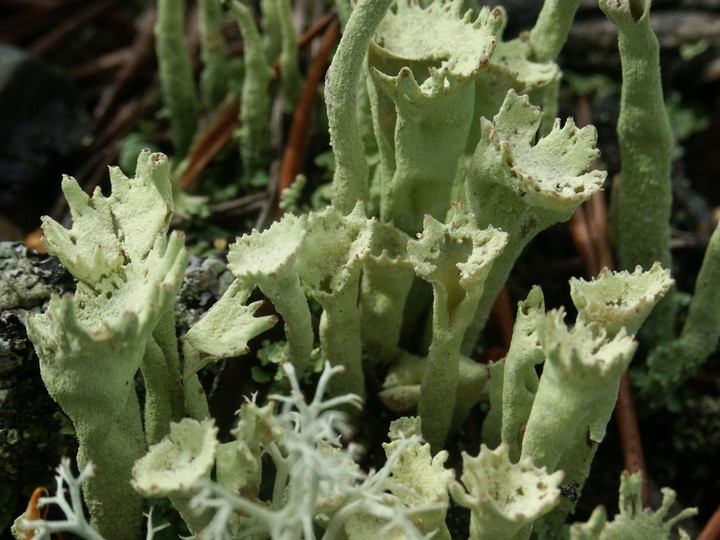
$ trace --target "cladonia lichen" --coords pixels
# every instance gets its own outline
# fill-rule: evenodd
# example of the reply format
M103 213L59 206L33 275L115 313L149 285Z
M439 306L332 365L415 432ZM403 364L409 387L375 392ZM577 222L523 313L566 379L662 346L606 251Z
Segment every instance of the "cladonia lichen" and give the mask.
M44 538L63 530L91 539L135 540L141 537L146 499L168 498L195 539L517 539L561 536L575 501L563 496L562 480L581 492L613 411L621 379L639 345L635 336L657 303L673 291L667 254L666 186L649 219L626 220L644 210L636 194L663 180L665 163L644 168L658 153L667 158L662 129L657 147L639 140L663 124L657 67L647 59L657 45L647 18L648 3L638 15L629 2L600 3L619 28L625 81L620 125L623 175L614 206L615 229L658 227L656 251L617 229L621 267L642 265L632 272L603 270L595 280L571 279L570 294L579 315L569 323L562 308L546 311L544 293L536 286L519 305L511 343L505 358L488 366L477 362L476 348L493 303L525 246L542 230L569 219L578 206L601 190L607 173L592 168L599 155L596 129L555 118L560 69L554 62L567 35L577 3L548 0L532 32L504 41L505 11L498 7L464 12L462 0L337 2L345 27L323 90L335 166L330 207L284 217L265 229L242 233L229 248L228 267L235 279L224 294L178 341L173 308L188 258L182 233L169 231L174 207L169 158L143 150L133 179L111 168L111 195L86 194L72 178L62 180L73 222L70 228L45 218L43 245L78 279L75 294L52 298L45 313L26 319L46 387L73 423L79 444L76 476L65 459L59 468L56 494L36 500L14 526L16 538ZM279 54L286 106L297 96L297 50L287 1L263 0L260 27L248 6L232 0L227 11L237 19L244 41L240 145L244 182L267 174L273 54ZM157 33L161 76L177 159L188 153L201 105L217 104L223 91L240 83L222 72L227 60L221 30L224 11L202 0L202 95L197 98L182 39L182 2L161 1ZM698 294L680 338L652 351L648 387L670 388L714 350L720 330L716 298L717 232L698 280ZM257 357L266 370L259 395L246 396L234 426L221 440L198 374L214 361L247 362L257 335L265 340ZM667 538L673 525L693 511L663 521L674 495L668 490L659 512L640 508L638 476L622 476L620 514L609 524L602 509L569 530L571 539ZM482 429L482 441L461 458L454 438L469 415ZM360 460L374 463L382 453L359 445L379 441L376 431L390 413L408 414L391 424L382 462L364 471ZM469 528L458 532L446 519L453 504L470 512ZM642 101L637 74L652 71L653 100ZM64 520L39 518L42 505L57 505ZM693 357L673 368L675 352L688 346ZM296 209L304 179L291 190ZM148 516L146 539L158 532Z

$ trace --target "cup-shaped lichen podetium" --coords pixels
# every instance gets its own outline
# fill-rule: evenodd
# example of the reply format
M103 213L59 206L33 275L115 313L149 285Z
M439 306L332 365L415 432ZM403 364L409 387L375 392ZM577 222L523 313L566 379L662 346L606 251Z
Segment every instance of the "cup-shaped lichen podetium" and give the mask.
M424 533L437 531L435 537L439 539L449 539L450 535L445 521L449 499L448 489L454 479L454 471L444 467L449 455L445 449L432 456L429 443L422 443L418 437L411 442L404 439L409 436L405 436L382 444L388 461L391 465L390 470L396 488L390 487L390 492L401 500L403 504L417 510L423 505L430 505L434 507L412 513L417 527ZM414 419L402 418L400 423L407 423L409 428ZM391 431L395 428L391 425Z
M363 262L369 253L372 234L371 220L366 217L362 202L358 202L352 212L346 216L332 206L321 213L311 213L307 220L307 236L297 258L297 270L302 280L309 288L310 292L323 308L319 330L320 347L324 358L334 366L343 364L345 371L331 381L333 395L353 393L361 396L365 395L362 362L362 350L360 312L358 305L359 282Z
M269 298L284 321L287 343L287 358L293 365L301 377L309 363L313 345L313 335L310 312L296 267L296 260L303 246L306 234L306 219L289 214L263 232L254 231L250 234L238 238L236 243L231 246L228 256L229 268L237 278L255 283L265 295Z
M167 233L173 207L168 161L165 155L144 150L138 157L135 178L129 179L116 166L109 169L112 191L110 197L104 197L98 187L92 196L87 195L73 178L65 176L62 182L62 189L70 208L73 224L70 230L48 217L43 217L43 245L49 254L56 255L77 280L94 285L117 270L123 263L143 261L154 246L158 234Z
M451 192L459 157L465 149L468 132L474 117L475 87L474 78L485 68L494 49L498 32L503 26L502 10L483 8L474 19L471 10L462 15L463 0L433 1L425 8L414 2L398 2L395 10L387 13L377 30L368 52L368 62L375 85L370 88L376 138L381 152L381 216L384 221L393 221L397 227L409 234L420 232L424 213L443 218L449 209Z
M451 223L443 224L429 215L425 217L425 226L417 241L411 241L408 245L408 257L414 266L418 276L433 286L432 340L428 354L426 371L423 376L418 411L422 421L423 435L433 449L441 449L452 423L457 394L460 351L463 336L472 319L483 291L485 280L495 260L505 247L507 236L504 232L491 228L480 230L474 224L475 218L459 206Z
M362 276L360 300L363 348L371 365L395 363L400 351L399 342L406 299L415 278L413 267L406 257L406 247L410 237L390 224L374 220L371 225L372 229L371 250L365 259Z
M519 94L527 94L531 102L542 107L545 112L543 124L543 129L548 121L552 122L557 108L556 88L561 78L561 71L558 65L552 61L538 62L531 60L533 52L526 35L522 33L521 37L507 41L499 39L494 52L486 68L476 79L475 109L473 118L491 118L496 114L502 105L508 90L512 88ZM471 133L468 139L468 153L472 154L481 136L482 127L480 122L474 122L471 128Z
M144 451L146 439L160 437L170 420L184 414L179 366L160 354L148 354L146 348L157 347L153 339L159 320L172 312L172 302L179 288L188 257L182 234L166 235L173 208L166 156L145 151L139 155L136 177L129 180L117 168L111 169L112 194L105 198L98 188L91 197L84 193L75 180L65 177L63 187L73 218L73 228L67 229L49 218L45 218L43 243L49 253L57 255L79 281L75 295L52 299L46 313L27 319L28 334L38 353L42 378L49 392L73 422L79 444L78 464L81 469L91 460L96 467L96 474L87 480L84 490L93 525L103 535L121 540L136 538L141 525L141 500L127 483L133 463ZM139 368L143 371L146 393L144 431L133 379ZM117 522L127 524L123 531L117 530Z
M539 108L531 105L527 96L520 96L513 90L509 90L502 106L492 122L482 118L482 138L473 156L466 184L467 208L477 216L477 225L482 228L491 225L509 233L508 245L494 265L487 282L474 324L466 339L466 346L471 346L484 325L495 298L500 290L517 258L530 240L539 232L555 223L567 221L576 207L601 188L606 175L604 171L587 171L600 153L595 147L597 134L593 125L578 129L570 117L563 127L556 118L552 132L534 143L543 115Z
M535 463L553 470L567 455L571 455L574 447L590 445L594 447L602 441L617 397L620 378L625 371L635 351L637 344L623 329L612 338L608 338L604 329L596 323L587 324L580 319L570 330L563 321L564 313L560 310L541 315L537 325L540 343L544 351L546 359L536 395L528 420L522 443L522 457L532 457ZM568 480L573 481L577 479L568 476Z
M531 459L526 458L517 463L512 463L509 458L507 444L503 443L493 452L483 445L478 456L474 458L463 452L463 472L461 480L465 487L456 482L451 486L451 494L456 503L471 510L470 540L499 539L521 539L529 536L533 522L556 506L560 499L559 485L563 477L563 472L559 471L549 474L544 467L540 468L534 466Z
M538 465L547 466L549 470L563 469L567 483L577 483L579 496L590 471L591 464L599 444L603 439L617 399L620 380L631 360L637 345L624 327L610 337L602 324L579 318L571 330L564 324L562 311L554 311L544 315L538 315L537 329L540 343L546 358L543 370L522 441L522 457L531 456ZM558 532L575 505L575 501L565 497L552 512L543 518L544 526L554 534Z
M169 365L158 388L146 383L151 401L147 401L145 434L143 428L140 409L133 380L140 367L146 368L146 349L162 312L170 307L179 287L187 256L181 237L173 233L168 241L160 235L145 262L122 266L122 274L114 274L97 284L98 290L106 290L106 294L94 295L90 287L80 281L75 297L52 298L46 314L27 318L28 334L38 353L42 378L50 394L72 421L78 441L78 463L81 468L90 460L95 464L96 474L87 480L84 490L93 525L103 534L123 540L135 538L141 525L141 500L127 485L132 465L145 449L145 439L160 430L176 414L182 414L182 394L175 391L179 381L179 367ZM123 531L114 531L119 520L128 525Z
M197 534L208 524L212 516L210 512L196 514L188 506L191 499L198 491L198 483L203 480L209 480L211 470L215 464L216 452L219 444L216 438L217 430L212 419L206 419L201 422L186 417L179 422L170 424L170 433L160 442L151 447L146 455L137 461L132 471L132 485L141 494L148 497L168 497L192 532Z
M412 0L408 2L398 2L383 18L370 45L369 63L372 67L377 62L382 64L378 66L384 73L396 72L404 66L410 67L417 77L425 77L429 67L439 67L442 61L447 61L449 67L456 75L466 78L473 76L493 52L498 31L503 28L505 15L501 9L482 8L474 19L472 10L463 11L464 3L460 0L436 0L425 4Z
M674 283L668 270L663 269L659 263L655 263L649 271L644 271L638 266L633 273L627 271L611 272L606 268L601 271L597 278L589 282L582 279L571 278L570 283L570 293L574 304L578 310L578 317L587 322L597 322L603 326L609 337L613 337L624 327L629 335L635 335L644 321L658 301L662 298Z

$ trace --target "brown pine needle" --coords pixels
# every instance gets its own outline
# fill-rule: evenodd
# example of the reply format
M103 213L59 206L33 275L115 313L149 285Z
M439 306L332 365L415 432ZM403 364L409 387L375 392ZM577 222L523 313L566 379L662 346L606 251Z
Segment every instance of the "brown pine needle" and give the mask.
M299 49L305 48L314 38L322 33L335 19L335 15L332 13L328 13L316 21L298 40L297 44Z
M720 507L719 505L699 535L695 540L720 540Z
M504 286L498 295L493 306L492 311L493 322L497 325L497 329L502 346L507 351L510 347L512 337L514 322L514 311L507 286Z
M219 115L211 126L200 138L192 148L188 157L188 165L182 176L180 184L182 189L187 189L212 159L230 139L238 123L238 115L240 108L240 100L235 100Z

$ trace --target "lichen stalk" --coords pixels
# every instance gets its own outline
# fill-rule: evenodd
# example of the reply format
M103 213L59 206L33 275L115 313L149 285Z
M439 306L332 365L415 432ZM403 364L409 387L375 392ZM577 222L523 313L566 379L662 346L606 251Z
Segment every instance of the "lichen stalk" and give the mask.
M617 397L620 378L629 364L637 344L622 329L614 338L609 339L603 329L595 323L586 324L579 320L570 331L563 321L564 314L560 311L554 311L544 315L538 315L539 341L546 357L543 370L522 441L521 458L531 457L536 465L555 470L560 462L572 454L580 458L582 454L573 453L572 449L591 441L596 444L602 441Z
M421 382L418 409L422 422L423 437L429 442L433 451L441 449L451 428L455 411L459 375L460 347L467 328L471 322L484 288L486 278L495 260L502 251L507 241L507 234L491 228L480 230L474 224L475 216L464 211L463 206L458 206L452 221L444 225L427 214L425 218L423 233L414 241L408 243L408 255L418 276L433 286L432 340L427 359L427 364Z
M134 491L128 482L133 465L145 452L146 448L137 397L134 390L128 394L126 404L117 415L107 419L105 430L93 429L87 430L77 423L76 434L79 446L77 456L78 467L81 471L90 461L95 468L95 475L87 480L83 487L85 498L91 517L91 525L106 538L116 538L120 540L136 540L142 521L142 497ZM123 527L118 527L117 523L122 523Z
M292 11L292 2L288 0L275 0L281 32L281 48L279 64L285 112L290 114L294 111L300 95L302 78L300 74L297 40L297 33L293 24Z
M701 268L698 274L692 300L689 307L687 318L679 337L668 344L663 344L652 351L648 359L649 372L648 377L644 384L643 391L648 397L666 396L680 385L684 380L698 369L716 349L720 333L720 289L717 285L720 281L720 228L716 228L712 235L704 257Z
M418 405L418 414L422 419L423 436L430 444L433 451L437 451L443 447L452 423L457 392L459 371L460 349L464 332L463 322L473 315L471 310L468 317L460 317L460 322L451 320L447 313L446 298L434 288L433 313L433 330L432 341L427 358L426 369L422 379L420 398ZM459 324L461 328L455 328Z
M621 173L613 188L610 211L611 219L611 234L619 269L633 270L638 264L647 271L657 261L665 268L672 268L669 222L672 198L670 175L673 141L673 137L664 103L659 61L659 45L649 20L650 0L623 0L618 2L601 0L600 7L617 27L622 69L622 83L620 110L617 127L621 158ZM653 344L672 338L676 304L674 295L672 290L658 306L643 330Z
M287 348L288 359L295 367L299 374L303 375L308 367L313 346L313 334L310 310L298 276L297 271L291 270L278 273L274 278L264 279L259 283L260 290L270 299L283 320L287 342Z
M399 345L405 302L415 275L407 261L393 260L385 256L368 259L364 266L362 277L360 306L361 310L363 345L368 354L370 364L387 364L395 360L400 352Z
M237 21L243 38L244 48L244 62L246 75L243 84L240 114L241 127L239 132L240 142L240 152L243 164L243 181L248 182L257 174L266 170L269 160L270 138L269 123L271 104L270 83L275 74L265 56L259 31L249 8L238 1L234 1L229 5Z
M228 58L227 49L223 35L223 27L221 3L215 0L200 0L199 5L199 17L200 51L203 67L200 77L200 98L205 108L212 109L220 104L228 91Z
M410 235L420 232L425 214L441 217L450 209L450 197L456 169L471 125L474 91L474 80L461 81L452 75L447 68L437 70L432 73L432 90L420 89L409 68L405 68L395 77L387 77L376 71L371 71L380 82L380 87L388 93L395 103L397 114L395 133L395 172L382 194L380 216L383 221L393 222L396 227Z
M336 166L333 182L333 205L344 214L351 213L358 199L367 199L368 185L368 167L364 152L364 147L357 119L356 100L357 86L364 67L364 61L370 39L389 7L391 0L360 0L353 10L348 21L327 76L325 93L331 145L336 159Z
M316 295L316 298L323 308L319 330L320 347L324 358L328 360L332 366L344 366L344 371L332 379L330 387L332 395L356 394L361 397L365 395L365 379L362 367L362 348L360 314L357 302L359 287L359 277L331 295Z
M185 0L159 0L157 20L155 27L156 47L163 100L170 113L171 134L176 157L183 158L189 150L197 128L199 113L199 105L190 58L185 39Z
M536 326L537 314L544 310L544 300L540 288L534 288L525 301L518 305L518 314L513 331L512 343L504 362L502 401L502 415L501 440L507 442L510 460L515 462L520 458L524 427L528 421L539 383L535 367L544 361L544 355L539 346Z
M159 442L167 433L170 421L180 420L173 415L173 403L177 398L181 398L182 394L175 394L171 385L165 385L167 373L165 366L165 358L162 350L151 337L146 346L141 368L146 391L144 420L146 441L150 445Z
M160 314L157 325L154 329L152 339L159 346L163 353L165 378L165 385L171 389L169 397L172 411L171 421L179 421L185 413L182 397L182 383L181 362L179 352L179 344L176 335L174 306L169 303Z
M391 225L378 221L372 221L372 232L371 252L364 262L361 283L360 303L363 347L370 365L388 364L396 360L400 351L399 344L406 301L416 275L406 255L408 236Z
M530 33L529 40L533 52L534 60L541 62L551 61L556 59L567 39L576 12L581 0L546 0Z

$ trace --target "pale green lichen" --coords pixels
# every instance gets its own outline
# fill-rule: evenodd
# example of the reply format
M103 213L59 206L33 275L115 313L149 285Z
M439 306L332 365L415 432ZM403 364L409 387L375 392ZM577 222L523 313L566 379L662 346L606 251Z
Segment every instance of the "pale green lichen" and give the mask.
M642 324L657 303L667 292L674 283L669 272L656 263L646 273L638 266L633 273L625 271L611 272L607 269L603 269L596 279L589 282L574 278L570 279L570 293L574 304L578 310L579 317L586 322L596 322L602 325L609 336L615 336L623 327L631 335L636 334Z
M380 179L381 201L380 217L409 234L420 232L424 213L442 217L450 208L450 198L456 169L474 119L475 93L475 78L486 67L495 47L497 35L503 24L503 13L499 10L482 9L474 20L471 10L461 15L462 1L454 0L446 2L434 2L422 8L418 3L398 3L396 12L390 11L379 27L369 50L368 61L375 87L369 94L374 114L382 117L376 123L375 137L393 150L380 152L384 161L378 169L385 175ZM423 157L433 155L431 161Z
M264 231L245 234L230 248L229 265L237 280L177 347L172 305L187 257L180 234L167 235L173 207L166 157L143 151L133 181L112 170L112 196L86 195L72 179L62 182L75 224L70 231L47 219L45 245L80 279L75 297L54 298L46 314L28 318L48 389L73 420L80 444L79 465L94 460L97 476L82 476L93 525L58 524L90 538L136 539L142 503L128 482L135 463L135 484L143 494L168 496L198 538L349 539L451 538L446 520L449 487L457 503L471 509L470 538L526 538L531 534L558 535L574 502L558 496L561 475L581 488L612 411L620 381L637 346L630 336L671 283L666 271L604 273L594 282L573 281L571 291L580 315L571 329L560 311L544 313L542 292L535 288L521 305L507 357L488 368L460 351L471 351L496 295L522 249L540 230L569 218L576 207L600 189L606 173L589 170L598 156L595 129L554 119L560 73L553 61L563 43L577 2L548 0L531 34L502 42L506 14L499 8L463 13L461 0L398 3L387 13L390 0L361 0L356 4L338 2L348 20L324 89L335 162L332 208L284 218ZM245 181L267 174L270 62L282 50L283 84L295 79L289 1L262 1L264 36L260 35L247 5L231 2L244 39L242 155ZM277 316L256 316L260 301L245 305L257 286L285 321L285 335L268 342L258 359L282 364L291 393L263 407L248 399L230 442L219 444L196 372L215 359L247 354L249 340L274 325ZM347 412L356 410L364 393L385 377L379 400L398 412L417 408L421 420L404 418L391 426L385 464L376 471L362 472ZM639 509L637 479L623 487L617 529L597 511L579 539L665 535L673 523ZM477 458L464 457L463 487L445 467L444 441L489 392L490 410L483 427L484 445ZM645 2L638 13L616 13L636 4L600 2L619 25L625 68L653 53ZM707 288L715 273L704 266L686 334L714 346L719 328ZM203 53L218 85L218 52L207 30L218 29L222 11L204 1ZM637 66L626 70L623 107L641 119L658 104L638 101ZM169 102L178 151L183 154L193 133L174 129L194 113ZM317 357L327 362L309 402L297 378L309 383ZM165 45L183 34L178 13L158 25L174 35L158 35ZM182 81L181 95L194 86L181 71L168 75L168 49L161 60L165 88L172 74ZM61 494L51 500L70 516L78 507L79 483L70 477L73 507L63 506ZM222 89L203 80L203 100L216 103ZM135 384L144 384L144 423ZM39 519L32 527L46 535L55 530ZM631 513L642 529L620 527ZM300 183L289 194L297 210ZM716 267L714 246L705 262Z
M372 230L370 220L366 218L363 205L359 202L347 217L333 207L321 213L311 214L308 218L305 246L298 255L297 269L303 282L308 286L311 294L323 307L319 330L319 338L322 355L333 365L343 365L346 371L333 382L333 391L340 394L353 393L363 396L365 392L364 375L362 369L361 319L357 301L362 267L365 257L369 256Z
M563 321L563 311L552 311L545 315L538 315L538 340L546 359L522 439L521 458L532 457L534 462L551 470L564 470L568 483L577 482L580 492L589 473L592 460L599 444L603 439L616 402L621 378L628 366L637 346L623 328L611 339L600 325L579 320L570 330ZM573 501L565 498L555 511L544 518L544 525L556 534L574 505Z
M560 470L551 474L543 468L534 467L531 459L525 458L516 463L511 462L508 455L508 447L504 442L494 451L489 450L485 445L481 445L480 453L474 458L463 452L463 473L461 477L462 485L456 482L451 489L452 497L458 504L471 510L470 540L524 538L528 538L534 521L551 510L559 502L560 494L559 486L564 474Z
M136 462L132 471L132 486L144 496L156 497L161 496L168 497L193 532L198 532L207 526L211 516L209 512L197 515L188 509L188 503L197 490L194 486L204 479L208 479L215 460L218 444L216 437L217 431L212 418L199 422L188 417L179 422L170 424L170 433L159 443L151 446L147 454Z
M371 365L386 365L395 362L401 353L400 340L405 302L410 292L415 276L412 265L406 258L406 247L410 237L391 225L375 220L371 225L372 233L370 252L365 258L362 273L360 302L363 348Z
M132 181L116 167L110 169L112 194L105 198L98 187L92 197L85 194L75 180L70 177L63 177L62 187L70 208L73 225L69 230L47 217L43 219L43 245L48 252L59 257L64 266L80 281L88 283L97 283L108 277L123 264L140 261L145 258L155 243L157 235L167 231L173 208L171 187L168 181L169 167L167 158L162 154L147 151L140 152L135 177Z
M144 457L137 461L133 469L133 488L145 495L156 496L187 492L199 480L208 476L214 463L218 443L216 439L217 430L212 420L198 421L187 418L179 422L170 424L170 434L159 443L152 446Z
M238 239L230 248L228 259L230 270L240 279L257 284L262 292L271 300L284 322L286 337L288 343L287 358L302 375L310 363L310 357L313 347L313 335L310 310L301 286L300 278L296 267L296 261L304 243L307 223L306 219L288 215L262 233L255 231Z
M250 8L237 0L233 0L229 5L243 36L245 73L247 74L243 81L240 116L241 126L239 134L240 140L240 150L243 167L243 180L247 186L260 174L264 174L270 158L270 135L268 123L271 106L271 95L269 91L269 85L274 76L274 72L263 51L261 37Z
M221 4L213 0L201 0L198 4L198 25L201 42L200 54L203 62L203 66L199 83L201 101L206 109L218 107L226 96L229 89L229 66L227 46L223 34L223 12Z
M495 226L509 234L508 245L493 267L473 325L466 338L465 351L475 341L486 320L495 299L521 252L534 236L551 225L568 220L576 207L600 189L606 175L604 171L587 171L599 153L595 147L597 132L591 125L578 129L570 118L562 128L557 118L550 133L535 142L542 118L542 110L530 104L528 96L520 96L512 88L508 92L502 107L492 122L482 118L482 138L473 156L466 183L467 206L475 215L478 227Z
M617 27L622 69L622 92L617 129L621 158L621 172L613 187L610 209L611 234L619 268L629 270L638 265L647 270L657 261L665 268L672 268L669 221L672 201L672 187L670 178L673 138L663 97L659 58L659 45L649 19L650 0L600 0L599 6ZM674 321L677 307L672 289L650 319L645 330L652 342L668 341L674 334Z
M676 498L675 492L667 487L662 489L663 498L661 507L655 511L643 507L641 498L642 484L642 473L638 472L631 474L623 472L621 479L619 502L619 512L612 521L608 522L604 507L598 507L593 513L587 523L576 523L570 527L570 540L622 540L630 538L650 538L660 540L666 540L673 537L672 531L676 524L680 521L697 514L697 509L693 508L685 509L676 514L670 519L664 520ZM690 536L680 528L678 532L681 540L689 540Z
M328 82L325 86L325 99L327 111L330 140L336 160L336 167L333 179L333 204L337 210L345 214L351 212L359 199L368 198L368 169L356 111L356 96L368 45L375 30L385 15L391 0L360 0L353 10L345 26L343 38L338 46L334 60L328 72Z
M603 328L596 324L579 321L570 329L564 322L564 312L552 311L538 320L539 342L546 357L545 363L522 442L522 457L532 457L536 464L554 469L573 445L586 445L588 440L597 443L602 441L616 399L619 382L638 345L622 330L610 340Z
M546 360L539 342L539 334L537 326L540 314L544 313L544 298L540 287L534 287L523 302L519 302L510 348L505 358L490 366L490 410L483 423L483 440L486 444L498 446L501 441L508 445L509 458L514 462L520 458L522 438L538 387L539 378L536 372L536 366Z
M198 126L199 112L199 101L195 86L191 60L185 39L185 0L159 0L157 20L154 28L156 53L158 60L163 98L170 114L172 139L175 151L179 157L185 156L189 150Z
M281 32L281 48L279 58L279 68L282 88L285 113L294 113L300 95L302 79L300 71L297 38L293 20L293 5L291 0L273 0Z
M129 525L116 538L133 538L140 525L141 499L130 490L126 480L135 460L144 453L146 439L152 441L162 436L170 421L184 413L182 398L168 401L166 390L180 385L180 365L165 362L164 355L148 355L145 348L154 343L152 335L165 313L172 313L172 301L178 290L187 259L182 236L176 233L165 236L171 215L170 185L166 156L144 152L139 157L136 176L132 181L115 168L111 172L113 195L105 198L98 189L90 199L75 182L67 177L63 182L74 221L70 230L49 219L44 220L45 231L44 244L48 252L57 254L79 281L75 297L53 298L45 314L27 319L28 332L40 359L41 374L51 396L57 401L73 422L79 442L78 461L81 467L92 459L98 473L87 481L85 492L93 523L101 531L110 532L119 520ZM133 378L140 367L146 375L146 434L143 429L137 396L134 391Z
M643 392L645 396L652 398L655 402L666 401L683 381L700 367L717 348L717 344L720 337L720 315L717 284L720 270L720 229L716 228L711 237L696 282L693 297L689 307L687 317L679 336L668 343L663 343L652 350L648 358L649 373L643 384Z
M454 412L458 385L460 350L464 334L471 321L484 290L485 282L495 260L502 253L507 241L507 236L504 232L490 228L482 231L474 225L475 217L459 208L452 221L444 225L430 216L426 216L423 233L408 245L408 257L419 277L431 284L433 288L433 319L432 340L422 381L418 411L423 421L423 434L433 448L441 448L449 431Z
M278 317L272 316L255 317L255 314L262 304L262 300L246 305L254 286L237 278L219 301L205 314L203 318L190 329L186 335L186 339L193 347L207 355L219 358L240 356L249 353L248 341L276 324ZM210 361L210 358L197 357L195 362L186 362L184 366L184 375L186 379L194 374Z
M547 116L555 113L551 100L545 99L548 94L553 97L551 90L561 80L561 71L553 61L537 61L534 57L532 47L525 34L510 41L499 40L486 70L478 76L475 106L475 117L492 118L501 107L507 90L511 88L520 94L527 94L533 103L543 106ZM482 127L476 122L468 149L471 153L480 137Z
M454 478L454 472L443 467L449 456L448 451L442 451L433 456L427 443L408 444L404 442L421 430L420 418L411 419L404 418L390 424L390 434L391 442L382 444L390 464L391 481L398 483L398 487L390 487L390 492L409 508L425 505L436 506L413 514L412 519L420 531L424 533L435 531L433 538L450 540L450 534L444 522L449 499L448 489Z
M465 10L462 0L442 0L422 5L417 2L399 2L385 16L377 29L371 45L372 54L387 57L396 67L395 72L407 65L440 68L441 62L454 75L463 79L470 78L480 70L493 52L497 31L502 27L504 15L500 10L485 7L475 16L471 10ZM428 75L414 70L418 77Z
M543 3L542 9L534 26L530 32L528 40L532 50L532 55L535 60L543 62L553 60L558 56L569 34L575 13L580 3L580 0L548 0Z

